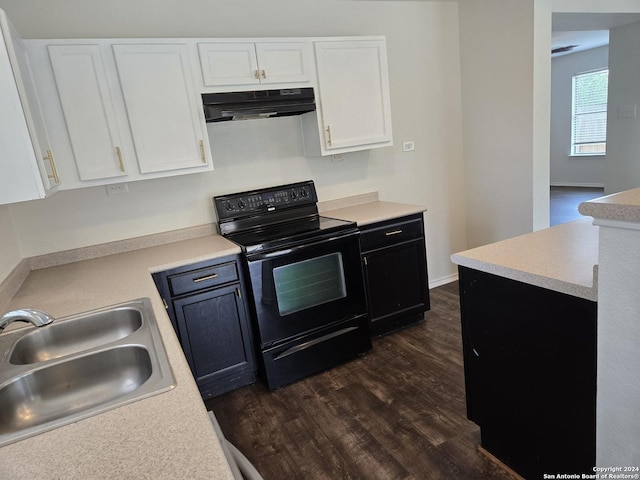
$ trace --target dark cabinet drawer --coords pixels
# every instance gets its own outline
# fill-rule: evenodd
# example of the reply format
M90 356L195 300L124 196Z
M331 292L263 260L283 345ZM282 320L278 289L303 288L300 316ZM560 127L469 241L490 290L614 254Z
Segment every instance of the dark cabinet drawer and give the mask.
M178 296L186 293L195 292L201 290L235 281L239 279L236 262L232 262L189 271L184 273L171 275L168 276L168 281L171 291L171 296Z
M405 217L399 221L394 221L386 222L372 228L362 230L360 239L362 252L366 252L371 250L401 243L407 241L424 238L422 218L421 215L409 218Z

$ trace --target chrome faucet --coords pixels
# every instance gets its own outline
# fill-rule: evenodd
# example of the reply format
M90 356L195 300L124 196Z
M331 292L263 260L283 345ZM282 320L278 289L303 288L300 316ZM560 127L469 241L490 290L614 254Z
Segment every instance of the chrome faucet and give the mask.
M39 327L50 324L54 321L54 317L40 310L32 309L20 309L8 312L0 318L0 334L6 326L15 321L29 321L35 326Z

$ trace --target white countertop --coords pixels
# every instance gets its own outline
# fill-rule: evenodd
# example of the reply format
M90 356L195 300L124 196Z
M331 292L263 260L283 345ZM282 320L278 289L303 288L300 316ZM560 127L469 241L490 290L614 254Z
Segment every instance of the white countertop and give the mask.
M579 213L593 217L597 220L606 220L640 223L640 188L636 188L631 190L620 192L581 203L579 206Z
M23 307L43 309L57 318L142 297L150 298L176 382L174 389L0 448L0 479L98 479L102 478L203 479L233 479L231 472L179 343L152 279L151 273L240 252L237 246L217 235L212 235L33 271L10 302L8 309Z
M467 267L593 301L597 301L598 228L590 217L579 220L454 254L451 258L454 263Z
M400 217L424 212L428 209L424 207L415 205L382 201L372 201L364 203L333 209L321 211L321 215L328 217L356 222L358 226L364 226L373 223L389 220Z

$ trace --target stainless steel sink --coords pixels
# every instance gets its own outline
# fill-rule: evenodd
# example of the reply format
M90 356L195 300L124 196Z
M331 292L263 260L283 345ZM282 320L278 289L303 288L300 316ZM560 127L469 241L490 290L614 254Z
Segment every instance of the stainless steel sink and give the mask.
M69 318L63 322L57 321L44 327L36 329L18 339L14 345L9 357L9 362L13 364L28 364L41 362L61 357L78 352L83 351L121 339L131 334L142 326L142 313L140 309L129 306L125 306Z
M174 388L175 382L149 300L144 298L61 319L38 329L30 328L0 335L0 446L59 427Z

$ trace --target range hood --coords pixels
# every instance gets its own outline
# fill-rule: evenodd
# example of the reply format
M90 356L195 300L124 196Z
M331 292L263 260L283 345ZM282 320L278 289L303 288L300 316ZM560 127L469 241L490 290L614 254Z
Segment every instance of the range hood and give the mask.
M210 93L202 94L203 105L206 122L215 122L297 115L316 110L313 88L301 88L251 91L238 92Z

